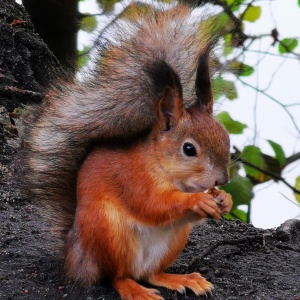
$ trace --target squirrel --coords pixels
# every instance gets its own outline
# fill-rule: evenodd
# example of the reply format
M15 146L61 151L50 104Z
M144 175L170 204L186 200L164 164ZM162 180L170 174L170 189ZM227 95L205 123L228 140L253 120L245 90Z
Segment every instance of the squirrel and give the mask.
M27 150L26 163L28 171L26 176L30 190L35 200L43 205L43 213L64 243L65 267L66 277L87 286L108 279L123 299L162 299L157 290L144 287L136 282L140 280L183 293L189 287L197 296L213 290L213 285L197 273L187 274L168 274L164 272L184 248L193 224L210 217L220 219L222 214L229 212L232 206L231 196L215 187L227 183L230 144L227 132L213 116L213 100L211 82L210 50L213 44L207 33L201 33L193 21L191 8L182 5L171 9L151 10L142 18L138 18L125 26L115 23L114 36L100 40L93 74L83 81L75 80L50 89L44 102L35 111L35 120L28 132L26 144Z

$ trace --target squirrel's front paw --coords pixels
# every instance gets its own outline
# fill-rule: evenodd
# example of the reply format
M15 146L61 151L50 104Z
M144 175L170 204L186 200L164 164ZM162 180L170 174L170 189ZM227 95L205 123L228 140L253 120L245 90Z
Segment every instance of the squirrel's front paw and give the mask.
M208 191L208 194L212 195L214 197L215 201L222 212L222 214L225 214L230 212L233 204L231 195L222 190L218 190L218 189L213 188Z
M193 195L190 204L190 208L193 212L197 214L197 218L203 219L204 218L208 218L210 217L216 219L221 219L222 211L215 199L211 194L199 192Z

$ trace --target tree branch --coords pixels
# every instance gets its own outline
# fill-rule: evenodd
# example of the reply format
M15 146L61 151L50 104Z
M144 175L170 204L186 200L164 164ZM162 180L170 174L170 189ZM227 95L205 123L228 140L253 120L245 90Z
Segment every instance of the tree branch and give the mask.
M282 182L287 186L295 193L300 195L300 190L299 190L295 188L291 185L280 175L271 171L263 169L244 159L240 157L241 153L242 152L235 147L234 148L236 152L232 154L231 155L233 160L238 161L245 165L246 165L251 168L261 172L262 173L271 177L272 178Z
M5 87L0 87L0 94L12 94L16 95L29 96L35 100L42 100L43 97L41 93L28 90L24 90L13 86L3 86Z
M295 128L299 135L300 135L300 129L298 127L294 118L287 108L286 107L286 106L276 99L268 94L264 91L255 87L248 83L242 80L238 77L237 80L241 82L243 84L259 92L276 103L277 104L281 106L286 112L289 116Z
M300 160L300 152L299 152L297 153L296 153L286 158L286 161L282 168L284 169L285 167L294 162L298 160Z

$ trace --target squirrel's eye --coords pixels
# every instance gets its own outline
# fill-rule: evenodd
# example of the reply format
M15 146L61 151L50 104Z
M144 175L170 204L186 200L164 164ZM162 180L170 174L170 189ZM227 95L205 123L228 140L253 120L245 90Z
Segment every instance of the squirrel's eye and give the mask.
M197 156L197 152L196 149L194 145L190 143L184 143L183 147L183 151L186 156L191 156L189 157L196 156Z

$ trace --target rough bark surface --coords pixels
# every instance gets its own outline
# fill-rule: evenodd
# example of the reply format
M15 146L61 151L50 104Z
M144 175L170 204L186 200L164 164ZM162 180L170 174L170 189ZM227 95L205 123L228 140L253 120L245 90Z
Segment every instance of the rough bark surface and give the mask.
M17 4L12 0L0 0L0 91L1 103L10 111L22 103L40 101L41 97L40 93L47 84L53 80L60 68L58 61L50 51L35 31L28 15L22 6Z
M35 32L24 10L11 0L0 0L0 145L0 299L77 299L119 299L118 295L110 287L100 286L85 288L78 284L65 282L62 271L63 262L55 250L56 241L49 236L47 224L39 214L33 199L23 199L18 185L12 185L13 171L23 168L17 155L20 142L17 134L11 128L11 122L18 122L14 115L7 114L22 103L42 100L41 91L54 77L59 67L57 61ZM226 221L216 222L210 220L195 228L181 256L168 271L178 273L199 272L214 284L215 289L212 295L208 295L207 299L273 299L300 300L300 221L292 220L275 230L262 230L243 223ZM199 299L189 291L184 295L159 288L165 299Z

